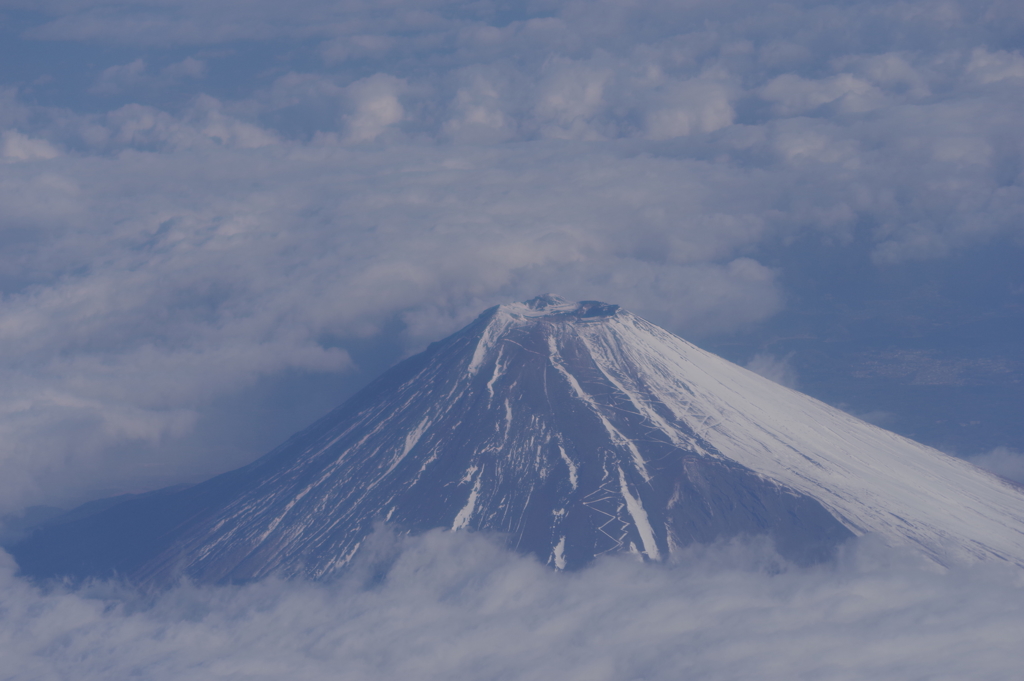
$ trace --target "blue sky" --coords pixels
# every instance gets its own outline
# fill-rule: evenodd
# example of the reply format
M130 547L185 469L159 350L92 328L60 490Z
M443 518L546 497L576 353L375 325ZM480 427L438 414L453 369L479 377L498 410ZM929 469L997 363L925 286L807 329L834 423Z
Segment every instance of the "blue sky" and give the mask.
M1011 0L510 2L262 0L1 0L0 28L0 515L198 480L250 461L329 410L393 362L456 330L489 306L550 292L617 303L714 352L881 425L1024 481L1024 127L1024 4ZM283 663L292 678L396 678L415 668L423 678L470 678L483 667L510 678L579 674L589 678L742 678L859 677L1002 678L1019 666L1019 577L977 569L941 575L866 543L828 572L744 570L777 561L765 547L720 546L675 572L612 561L564 582L479 538L433 535L398 547L399 568L384 586L263 584L237 589L179 589L143 603L107 584L85 592L36 590L0 564L0 643L11 678L183 678L272 678Z

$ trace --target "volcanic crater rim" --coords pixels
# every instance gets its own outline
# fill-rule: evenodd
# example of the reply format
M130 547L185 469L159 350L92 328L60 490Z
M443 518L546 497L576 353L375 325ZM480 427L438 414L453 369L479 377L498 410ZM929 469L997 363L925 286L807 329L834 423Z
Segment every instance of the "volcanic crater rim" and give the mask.
M613 317L619 312L621 306L594 300L585 300L577 302L572 302L558 295L549 293L540 295L526 301L498 306L500 310L521 318L549 318L565 320L594 320Z

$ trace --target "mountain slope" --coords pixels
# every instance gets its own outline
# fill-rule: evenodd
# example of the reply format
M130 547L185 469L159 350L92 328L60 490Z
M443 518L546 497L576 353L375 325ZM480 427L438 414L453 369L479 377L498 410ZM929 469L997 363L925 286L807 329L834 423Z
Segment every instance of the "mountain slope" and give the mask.
M497 531L506 534L510 545L562 569L579 566L606 552L631 551L659 560L688 544L744 534L770 534L782 554L802 563L820 560L853 534L876 533L893 545L912 545L940 563L997 558L1024 565L1024 495L1011 485L964 462L865 423L699 349L635 315L600 302L569 303L552 295L490 309L466 328L392 369L336 410L257 462L194 487L124 502L91 517L44 528L11 549L24 572L40 576L124 574L141 581L164 582L182 573L203 581L254 579L273 573L326 577L346 565L377 520L411 531L440 527Z

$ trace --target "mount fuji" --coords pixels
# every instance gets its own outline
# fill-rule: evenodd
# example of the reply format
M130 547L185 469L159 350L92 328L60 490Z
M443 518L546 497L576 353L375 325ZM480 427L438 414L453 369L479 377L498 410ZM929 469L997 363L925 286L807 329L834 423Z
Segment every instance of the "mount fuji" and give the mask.
M647 560L664 560L688 545L744 535L769 535L781 555L802 564L826 560L847 538L870 533L892 546L910 546L941 565L992 559L1024 566L1024 494L1019 487L958 459L869 424L715 356L614 305L591 301L574 303L551 295L489 309L465 328L394 367L334 411L254 463L197 485L90 504L47 524L9 548L24 574L40 577L122 576L140 583L167 583L183 575L202 582L246 581L274 574L327 578L347 565L379 521L411 533L438 527L501 533L511 547L562 570L583 566L602 554L631 551Z

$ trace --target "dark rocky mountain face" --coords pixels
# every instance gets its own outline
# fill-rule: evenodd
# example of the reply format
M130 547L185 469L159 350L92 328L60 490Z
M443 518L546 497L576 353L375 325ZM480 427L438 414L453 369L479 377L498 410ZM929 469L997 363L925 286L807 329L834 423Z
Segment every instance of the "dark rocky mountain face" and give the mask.
M596 302L570 303L550 295L524 303L492 308L461 331L394 367L335 411L252 464L190 488L161 491L123 501L91 515L54 522L10 548L24 573L39 577L123 575L140 582L163 583L181 576L212 582L256 579L271 574L325 577L346 566L378 521L412 533L438 527L500 532L511 546L559 569L581 567L602 554L628 551L656 561L687 545L742 535L770 535L782 555L801 564L822 560L853 534L875 531L891 542L916 545L936 559L1007 557L1020 563L1024 554L1024 496L990 476L939 453L863 423L704 352L616 306ZM960 489L956 503L970 505L981 489L990 499L965 520L982 530L952 542L959 530L936 505L918 501L933 493L949 498L948 488ZM933 487L909 498L900 490L921 487Z

